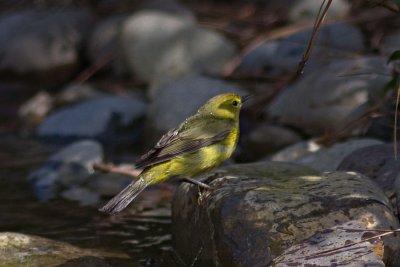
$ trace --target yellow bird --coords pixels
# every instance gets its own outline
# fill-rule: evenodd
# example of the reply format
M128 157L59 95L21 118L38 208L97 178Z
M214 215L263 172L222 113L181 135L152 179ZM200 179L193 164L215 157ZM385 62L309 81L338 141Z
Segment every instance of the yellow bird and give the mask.
M215 167L230 157L235 150L239 135L239 115L242 104L247 98L231 93L214 96L198 110L196 114L186 119L178 128L174 129L163 135L156 145L147 153L142 156L136 163L136 168L144 168L138 179L130 184L104 206L99 210L113 214L121 211L148 186L162 182L172 177L177 176L189 182L207 188L211 188L205 184L191 178Z

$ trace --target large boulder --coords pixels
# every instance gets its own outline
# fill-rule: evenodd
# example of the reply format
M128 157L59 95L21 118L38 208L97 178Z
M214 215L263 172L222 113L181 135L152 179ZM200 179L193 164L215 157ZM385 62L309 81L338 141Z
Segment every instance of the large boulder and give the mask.
M368 229L398 229L399 223L385 195L370 179L360 174L340 172L325 173L321 174L306 167L285 163L269 162L265 163L234 165L217 170L205 181L215 189L203 192L199 197L199 187L187 184L180 185L174 199L172 210L172 224L173 246L188 266L196 259L196 266L253 266L269 266L272 260L291 246L311 236L317 232L350 221L362 223ZM384 238L384 260L388 266L398 266L400 262L400 238L392 235Z

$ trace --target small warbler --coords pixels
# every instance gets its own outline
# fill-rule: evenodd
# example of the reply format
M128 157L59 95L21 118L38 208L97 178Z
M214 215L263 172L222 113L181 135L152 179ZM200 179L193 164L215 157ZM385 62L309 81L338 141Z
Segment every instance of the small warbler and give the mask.
M214 96L198 110L196 114L186 119L178 128L174 129L163 135L156 145L147 153L142 156L136 163L136 168L144 168L137 180L130 184L104 206L99 210L113 214L121 211L148 186L162 182L172 177L176 176L181 177L185 180L203 187L210 188L205 184L191 178L215 167L230 157L235 149L238 140L239 132L239 115L242 104L247 98L231 93Z

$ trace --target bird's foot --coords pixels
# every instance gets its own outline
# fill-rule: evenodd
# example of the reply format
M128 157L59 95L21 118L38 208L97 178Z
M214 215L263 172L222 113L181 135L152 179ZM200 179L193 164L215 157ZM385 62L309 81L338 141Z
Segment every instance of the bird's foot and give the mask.
M210 186L204 183L197 180L196 180L189 178L183 178L184 181L198 186L201 188L208 190L212 190L213 188Z

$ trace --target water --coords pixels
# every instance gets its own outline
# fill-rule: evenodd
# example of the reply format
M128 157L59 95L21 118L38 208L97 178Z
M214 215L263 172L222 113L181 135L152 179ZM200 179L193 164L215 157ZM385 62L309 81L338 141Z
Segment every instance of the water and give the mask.
M9 231L36 235L56 240L63 241L82 248L98 249L108 252L129 254L130 259L115 259L107 262L112 266L178 266L176 253L172 253L170 229L171 224L170 205L174 189L172 186L164 185L145 192L124 212L114 216L110 216L97 211L97 207L80 207L77 203L61 200L57 200L44 203L39 202L33 195L30 187L26 182L27 174L42 164L50 153L50 150L34 142L9 138L0 138L0 232Z

